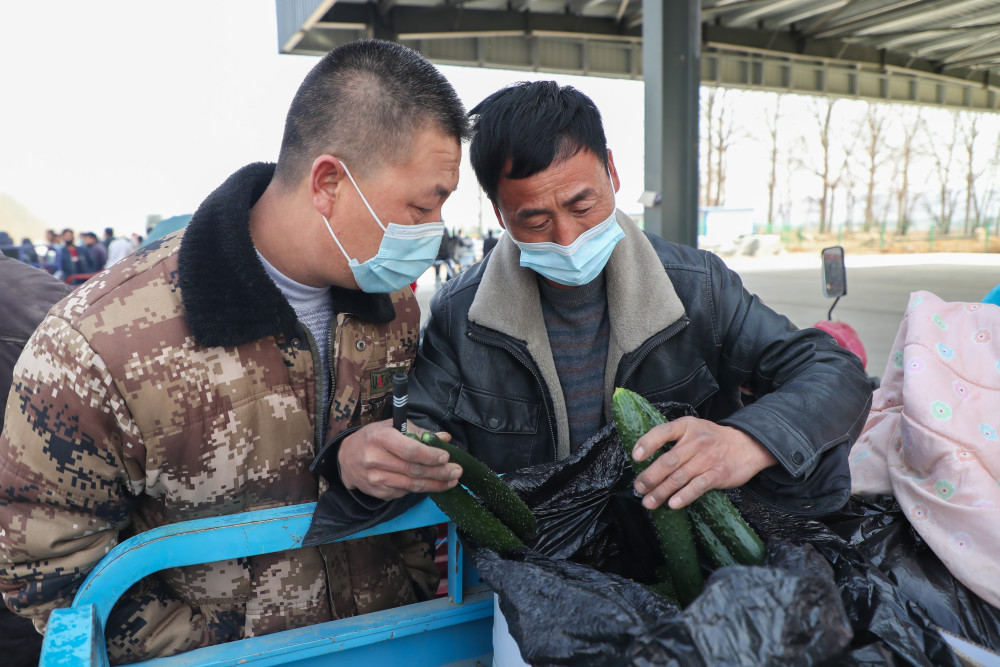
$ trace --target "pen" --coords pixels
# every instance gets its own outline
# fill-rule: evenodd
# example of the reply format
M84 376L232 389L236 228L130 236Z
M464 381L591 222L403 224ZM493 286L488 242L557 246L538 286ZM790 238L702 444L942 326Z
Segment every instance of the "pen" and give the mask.
M407 430L407 387L408 377L406 373L401 371L397 371L392 375L393 389L393 427L401 432L405 434Z

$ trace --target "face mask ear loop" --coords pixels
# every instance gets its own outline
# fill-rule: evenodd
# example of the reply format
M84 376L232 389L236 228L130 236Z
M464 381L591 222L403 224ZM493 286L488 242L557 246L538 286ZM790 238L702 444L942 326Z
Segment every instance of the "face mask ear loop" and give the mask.
M369 204L357 185L355 180L346 166L341 160L340 163L343 168L346 174L352 183L367 208L384 233L387 229L381 222Z
M325 223L329 233L335 242L338 246L345 258L346 258L350 263L351 259L333 232L329 222L327 218L321 214L321 216Z

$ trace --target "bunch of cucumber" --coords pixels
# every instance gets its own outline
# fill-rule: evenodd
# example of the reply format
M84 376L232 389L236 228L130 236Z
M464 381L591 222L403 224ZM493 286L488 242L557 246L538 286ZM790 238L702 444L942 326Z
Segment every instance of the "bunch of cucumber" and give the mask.
M660 582L653 588L658 592L674 592L681 607L686 606L699 595L704 585L695 538L715 567L739 564L748 565L763 565L765 556L764 544L724 493L718 490L711 490L686 507L679 510L670 509L666 504L649 512L657 539L664 557L664 566L656 572ZM637 476L670 446L662 447L652 456L641 462L631 458L637 440L652 428L667 421L660 412L639 394L619 387L613 394L613 415L619 437Z
M481 545L492 549L502 555L534 537L537 529L535 517L528 507L494 471L467 452L452 444L442 440L432 433L425 433L418 435L408 434L426 444L448 452L450 461L461 466L463 471L459 484L445 491L427 494L455 524L457 528Z

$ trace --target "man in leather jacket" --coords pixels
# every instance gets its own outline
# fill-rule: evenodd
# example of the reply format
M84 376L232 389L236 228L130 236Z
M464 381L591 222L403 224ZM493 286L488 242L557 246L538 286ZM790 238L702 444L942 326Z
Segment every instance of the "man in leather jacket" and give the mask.
M635 457L642 460L669 441L677 443L636 479L645 507L683 507L711 488L743 487L771 504L806 515L834 511L848 499L850 483L846 454L861 430L870 406L871 390L859 360L818 329L799 329L745 290L738 276L714 255L643 233L614 203L619 180L595 105L581 92L549 82L519 83L491 95L473 110L472 164L506 234L483 261L444 286L433 300L409 390L410 418L421 427L452 433L453 440L499 472L566 458L611 418L611 397L615 387L626 387L653 401L680 401L692 405L698 413L657 427L638 441ZM743 405L740 387L753 391L755 403Z

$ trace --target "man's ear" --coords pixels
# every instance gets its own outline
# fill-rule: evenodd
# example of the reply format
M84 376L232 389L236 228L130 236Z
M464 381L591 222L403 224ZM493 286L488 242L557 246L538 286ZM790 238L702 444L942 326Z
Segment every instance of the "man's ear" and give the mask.
M321 155L315 159L311 167L309 178L309 191L315 208L325 217L330 217L341 186L346 179L346 174L340 160L333 155Z
M620 179L615 166L613 158L612 151L608 148L608 164L614 191L617 193L620 188Z
M502 229L506 230L506 227L504 223L503 219L496 202L491 201L492 206L496 217L499 224Z

